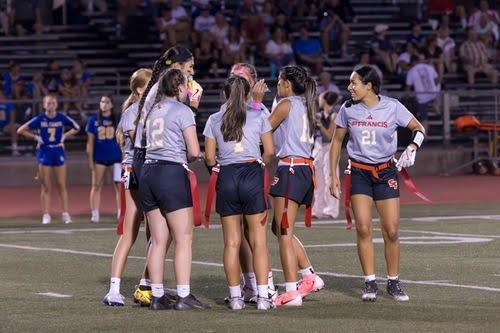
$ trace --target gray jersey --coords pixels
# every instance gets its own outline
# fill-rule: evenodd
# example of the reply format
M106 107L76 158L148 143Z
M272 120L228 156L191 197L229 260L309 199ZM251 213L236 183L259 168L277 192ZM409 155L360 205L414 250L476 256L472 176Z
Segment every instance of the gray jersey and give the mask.
M232 141L225 142L221 130L224 115L226 111L226 104L221 106L220 111L210 116L203 132L204 136L215 140L217 145L217 161L222 165L227 165L237 163L243 163L250 160L258 159L261 157L260 146L262 134L273 131L269 121L269 111L264 107L255 108L248 104L245 124L243 127L243 137L240 142Z
M194 115L190 108L182 103L173 100L169 98L165 98L155 105L146 122L146 135L147 139L146 154L146 159L151 159L166 160L181 163L187 163L187 150L185 140L183 135L183 131L190 126L195 126L195 122Z
M134 147L132 139L129 134L130 131L135 131L136 127L134 123L136 119L138 110L138 102L136 102L131 105L123 112L121 117L119 126L123 132L124 144L123 142L122 153L123 155L122 164L130 165L132 164Z
M355 104L350 107L346 107L344 103L341 108L336 119L336 123L339 127L346 128L350 135L347 147L348 155L353 159L357 161L371 164L375 164L387 162L396 152L397 148L397 126L406 127L413 118L413 115L398 100L384 96L380 96L380 102L370 110L362 103Z
M289 100L291 104L289 114L278 127L275 131L273 137L277 152L277 156L281 158L289 156L290 157L298 157L311 158L314 141L313 133L310 133L307 112L306 101L304 97L298 96L290 96L292 97L282 98L282 100Z
M152 86L152 87L148 93L143 107L141 111L141 115L139 123L137 124L137 128L136 130L134 147L137 148L141 148L142 146L141 142L142 138L142 134L144 125L144 120L148 111L153 105L156 95L158 88L158 82Z

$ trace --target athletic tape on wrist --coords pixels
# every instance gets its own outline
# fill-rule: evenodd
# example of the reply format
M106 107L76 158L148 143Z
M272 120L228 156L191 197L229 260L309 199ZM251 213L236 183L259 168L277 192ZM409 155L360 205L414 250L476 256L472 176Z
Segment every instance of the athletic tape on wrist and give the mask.
M418 130L416 131L414 131L413 134L412 143L416 145L419 149L420 148L422 144L425 137L424 133L422 131Z

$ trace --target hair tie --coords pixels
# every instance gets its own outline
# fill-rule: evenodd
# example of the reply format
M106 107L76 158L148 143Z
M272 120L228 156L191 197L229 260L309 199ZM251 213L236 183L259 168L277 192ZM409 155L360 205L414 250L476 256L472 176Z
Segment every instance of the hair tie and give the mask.
M172 60L168 59L165 61L166 66L167 65L168 66L172 65Z

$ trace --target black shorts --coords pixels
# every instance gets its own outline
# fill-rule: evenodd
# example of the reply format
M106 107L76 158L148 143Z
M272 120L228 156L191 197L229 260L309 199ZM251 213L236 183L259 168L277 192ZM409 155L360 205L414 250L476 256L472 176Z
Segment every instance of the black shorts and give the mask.
M188 176L186 171L182 164L168 161L157 161L152 163L146 163L142 166L139 191L141 207L142 211L147 212L158 208L169 213L184 208L193 206L191 194L191 190Z
M267 209L266 201L264 195L264 171L258 162L253 163L240 163L222 166L219 173L216 188L217 197L216 200L216 212L222 216L239 215L249 215L261 213Z
M350 193L351 195L362 194L372 197L375 201L393 198L399 198L400 195L399 190L399 181L397 167L393 164L391 167L378 171L379 179L377 179L372 175L370 171L360 169L353 167L351 169L351 186Z
M130 175L129 188L129 189L134 190L138 190L139 188L139 183L141 172L141 170L145 160L145 149L139 148L134 148L134 152L132 166L132 171Z
M108 161L94 161L95 165L96 164L102 165L107 167L112 166L116 163L120 163L121 161L119 160L117 161L112 161L114 162Z
M314 197L314 188L312 171L309 166L301 165L295 166L293 167L294 173L289 173L289 165L278 166L277 171L273 180L272 181L270 191L270 195L274 197L285 197L285 196L301 205L311 205ZM288 183L288 195L287 192L287 181Z

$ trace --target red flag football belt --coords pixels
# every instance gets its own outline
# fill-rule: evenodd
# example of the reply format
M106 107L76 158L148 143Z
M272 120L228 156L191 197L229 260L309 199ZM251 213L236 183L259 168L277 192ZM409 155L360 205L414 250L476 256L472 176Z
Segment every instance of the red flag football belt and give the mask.
M352 220L350 212L350 204L351 174L351 166L363 170L370 171L375 179L379 179L378 171L386 169L394 164L393 160L377 165L369 165L349 160L348 165L344 173L345 175L345 187L344 191L345 195L344 202L346 219L347 221L347 228L348 230L352 229ZM431 200L427 198L424 194L419 191L405 168L401 168L400 175L402 176L405 186L414 194L420 198L427 203L431 203Z
M289 166L289 172L285 175L287 175L285 182L286 186L285 202L284 209L281 222L281 228L285 229L289 228L288 213L288 206L291 177L289 176L294 174L294 169L292 168L296 165L308 165L312 172L313 184L313 188L317 187L316 186L316 181L315 168L312 159L302 158L289 157L280 158L280 162L290 165ZM312 223L312 205L306 205L305 223L306 227L311 227Z
M125 186L123 182L120 182L120 215L118 219L118 222L116 231L117 235L123 235L124 231L123 229L124 227L124 222L126 210L126 201L125 190ZM132 173L133 170L131 166L126 165L122 165L122 169L126 172Z
M201 209L199 191L198 187L196 174L190 169L189 168L187 164L183 164L182 166L184 167L187 172L190 185L191 195L192 196L193 208L194 222L195 226L199 226L202 224L201 219Z
M207 196L205 208L205 218L204 222L205 228L209 228L211 211L212 207L213 200L216 194L216 186L221 167L220 164L216 164L212 169L211 176L210 174ZM257 160L251 160L243 162L249 164L257 162L264 168L264 193L266 205L267 207L269 188L269 174L264 162L259 159ZM263 226L267 221L267 208L266 211L266 214L261 222Z

